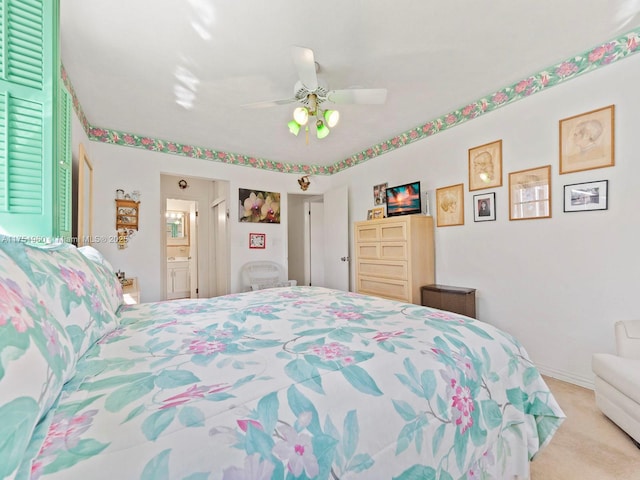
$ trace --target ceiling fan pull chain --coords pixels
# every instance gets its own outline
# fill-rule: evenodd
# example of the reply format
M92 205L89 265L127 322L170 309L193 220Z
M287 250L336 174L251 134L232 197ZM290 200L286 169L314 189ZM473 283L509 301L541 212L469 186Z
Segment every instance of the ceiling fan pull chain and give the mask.
M309 143L309 128L307 124L305 128L306 136L306 145L310 144Z

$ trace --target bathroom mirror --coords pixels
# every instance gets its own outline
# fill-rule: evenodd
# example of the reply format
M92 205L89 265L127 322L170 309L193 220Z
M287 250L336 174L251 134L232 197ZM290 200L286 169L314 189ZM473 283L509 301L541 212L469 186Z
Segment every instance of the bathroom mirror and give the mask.
M189 217L187 212L181 211L166 211L166 218L167 245L189 245Z

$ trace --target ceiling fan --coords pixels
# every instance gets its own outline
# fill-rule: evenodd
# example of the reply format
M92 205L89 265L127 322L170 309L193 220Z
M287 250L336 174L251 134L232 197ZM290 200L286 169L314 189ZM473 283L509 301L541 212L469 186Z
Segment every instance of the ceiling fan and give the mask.
M316 130L318 138L324 138L330 133L329 127L335 126L339 119L339 112L336 110L320 108L324 102L330 102L336 104L383 104L386 100L387 90L383 88L369 89L359 88L335 90L331 90L319 84L317 74L319 66L315 60L313 51L309 48L298 46L292 46L292 53L293 61L297 70L299 79L295 84L293 97L283 99L250 104L244 106L252 108L261 108L293 103L301 104L294 110L293 119L288 124L289 130L296 136L304 125L308 137L309 127L308 123L309 117L316 117Z

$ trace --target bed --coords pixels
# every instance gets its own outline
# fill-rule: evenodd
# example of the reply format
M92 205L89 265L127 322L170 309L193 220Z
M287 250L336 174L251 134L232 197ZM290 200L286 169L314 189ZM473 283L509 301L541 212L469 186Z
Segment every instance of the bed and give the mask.
M47 308L33 328L55 325L58 353L67 352L46 375L60 380L40 406L31 427L8 432L21 447L0 443L0 462L5 474L18 478L87 479L393 479L528 478L530 460L549 442L565 416L522 345L511 335L480 321L439 310L323 288L302 286L274 288L207 299L121 305L116 284L94 285L90 279L111 274L109 264L95 252L79 254L75 248L63 247L57 252L26 246L26 260L11 266L4 247L0 254L0 287L8 284L7 271L19 267L27 275L18 282L23 298L50 296L68 309ZM108 289L100 299L93 298L94 311L107 312L116 303L114 314L95 320L81 332L59 320L61 312L69 317L78 302L63 299L79 287L78 280L59 279L50 273L79 264L78 255L90 268L83 280L86 291ZM12 362L21 355L9 352L6 342L1 345L0 421L17 417L16 398L10 400L2 384L11 381ZM5 299L0 324L0 339L9 331L17 338L20 331ZM41 345L35 333L31 333L33 344ZM11 427L0 426L0 437Z

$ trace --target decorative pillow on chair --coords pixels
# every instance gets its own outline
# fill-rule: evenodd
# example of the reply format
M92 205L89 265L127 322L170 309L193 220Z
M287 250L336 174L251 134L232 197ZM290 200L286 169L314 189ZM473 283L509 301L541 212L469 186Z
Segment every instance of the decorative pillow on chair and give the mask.
M74 346L78 358L84 354L88 348L103 336L118 327L116 312L118 307L118 292L112 282L117 280L116 276L108 273L106 267L89 259L71 244L56 244L44 246L35 246L26 244L25 249L28 260L28 265L35 282L51 311L64 327ZM122 294L120 286L119 294L121 299Z
M9 237L1 237L0 242L0 420L0 478L9 477L17 467L28 445L35 427L57 399L64 383L72 377L75 369L75 357L71 341L62 326L50 312L35 284L23 268L26 257L23 244L11 241L3 242Z

